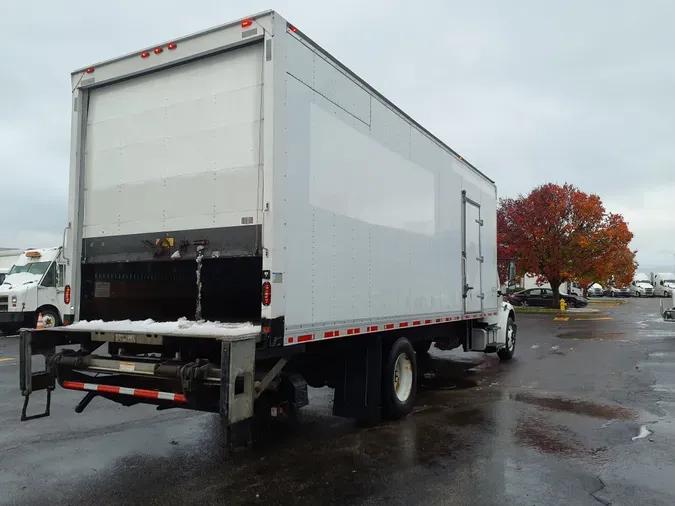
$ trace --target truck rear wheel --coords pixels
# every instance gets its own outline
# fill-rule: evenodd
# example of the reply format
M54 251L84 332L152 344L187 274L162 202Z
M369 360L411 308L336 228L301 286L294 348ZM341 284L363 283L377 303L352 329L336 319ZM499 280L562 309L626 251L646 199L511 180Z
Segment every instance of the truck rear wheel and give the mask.
M401 337L392 345L386 358L382 383L383 394L382 399L383 416L389 419L398 419L410 413L414 406L416 394L417 372L416 354L412 345L408 339Z

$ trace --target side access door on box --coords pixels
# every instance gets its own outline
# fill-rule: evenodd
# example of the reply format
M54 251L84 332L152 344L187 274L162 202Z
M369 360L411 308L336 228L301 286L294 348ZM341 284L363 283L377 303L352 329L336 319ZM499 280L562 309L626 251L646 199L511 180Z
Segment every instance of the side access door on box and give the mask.
M480 204L468 198L465 191L462 191L462 212L463 216L462 231L463 244L462 251L463 307L465 314L482 312L484 295L482 288L482 279L483 257L481 251L481 239L483 224L480 213Z

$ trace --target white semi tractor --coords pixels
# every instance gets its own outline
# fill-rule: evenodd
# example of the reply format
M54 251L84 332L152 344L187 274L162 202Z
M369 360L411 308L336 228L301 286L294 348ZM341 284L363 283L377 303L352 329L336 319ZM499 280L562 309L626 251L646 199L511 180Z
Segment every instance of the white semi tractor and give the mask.
M650 282L653 287L655 296L670 298L675 292L675 273L665 273L650 273Z
M5 334L12 334L22 327L36 327L38 316L42 314L42 322L45 327L55 327L73 321L70 302L70 289L66 276L66 260L61 246L52 248L32 249L21 252L15 259L0 287L0 330Z
M21 333L21 381L25 418L30 393L59 386L84 392L78 412L96 395L126 405L150 403L162 408L186 408L220 413L229 436L245 433L252 416L281 416L308 403L307 386L335 388L333 414L369 422L404 416L414 408L418 371L417 356L435 342L438 348L497 353L505 361L513 356L516 340L515 311L500 298L496 251L496 184L277 13L269 11L193 35L150 46L128 55L73 72L72 133L68 243L76 324L72 326ZM46 370L31 370L32 355L46 356Z

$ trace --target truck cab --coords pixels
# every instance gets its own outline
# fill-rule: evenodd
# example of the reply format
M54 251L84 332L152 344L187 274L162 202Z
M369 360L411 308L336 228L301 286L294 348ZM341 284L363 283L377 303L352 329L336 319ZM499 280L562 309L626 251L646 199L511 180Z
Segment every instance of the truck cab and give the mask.
M3 283L10 269L8 268L0 268L0 285Z
M671 297L675 290L675 274L671 273L651 273L651 284L654 289L654 295L661 297Z
M630 284L630 290L632 295L636 297L654 297L654 288L650 282L649 278L645 275L638 274Z
M61 247L54 248L34 249L23 251L7 274L0 287L0 330L5 334L15 332L22 327L35 327L40 314L45 328L55 327L69 321L70 289L66 280L66 261Z

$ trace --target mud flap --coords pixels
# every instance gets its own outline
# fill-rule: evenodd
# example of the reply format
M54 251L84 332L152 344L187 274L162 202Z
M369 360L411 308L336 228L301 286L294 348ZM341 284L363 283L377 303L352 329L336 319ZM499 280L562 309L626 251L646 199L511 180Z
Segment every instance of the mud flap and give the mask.
M360 425L375 425L381 421L382 376L383 346L381 335L374 335L362 341L353 343L353 347L345 355L341 369L338 375L334 396L333 415L356 419Z

